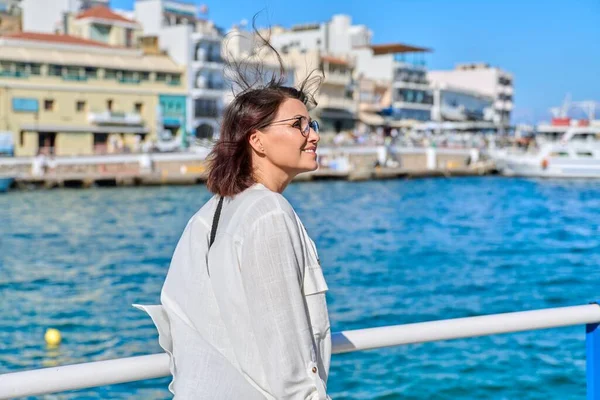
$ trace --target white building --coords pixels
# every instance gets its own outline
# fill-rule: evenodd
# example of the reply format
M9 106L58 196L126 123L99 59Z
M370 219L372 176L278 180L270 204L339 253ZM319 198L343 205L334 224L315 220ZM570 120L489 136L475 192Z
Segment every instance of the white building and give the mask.
M301 51L315 50L319 50L331 56L345 56L349 54L353 48L368 45L371 41L372 33L365 25L352 25L350 16L346 15L334 15L330 21L320 23L297 25L289 29L282 28L277 26L272 29L270 41L273 46L284 51L293 49L297 49Z
M109 7L109 0L22 0L21 4L22 12L22 22L23 30L27 32L52 33L56 33L57 29L65 25L69 14L73 14L98 5Z
M328 22L298 25L288 29L277 26L271 29L270 35L263 31L264 36L269 36L270 42L291 63L296 72L296 81L303 80L308 72L317 69L324 72L324 80L316 97L319 104L314 113L320 121L324 131L337 132L345 130L353 130L358 119L358 94L356 78L356 58L352 51L356 48L370 45L372 33L365 25L353 25L350 16L344 15L334 15Z
M495 67L491 67L487 64L463 64L457 66L454 70L446 71L430 71L428 74L429 81L434 85L447 85L476 92L484 96L490 97L494 99L493 107L494 113L493 118L493 122L497 124L508 125L510 122L510 115L514 106L513 99L514 91L512 74Z
M219 124L219 119L222 113L225 90L223 73L224 63L221 54L221 44L223 36L220 30L210 21L198 18L199 8L192 4L169 0L136 0L134 8L135 17L143 26L144 36L157 37L161 49L165 51L178 63L187 67L187 86L189 94L187 108L187 131L198 139L212 138L218 134Z
M296 71L288 53L285 57L283 68L273 52L261 45L254 33L235 25L227 34L223 42L223 53L232 63L233 68L227 69L224 77L225 79L226 92L224 101L226 105L233 100L233 96L241 90L246 89L246 87L240 88L238 84L242 83L237 81L243 78L246 83L252 87L263 85L273 78L278 79L283 78L285 86L293 86L296 81ZM236 72L234 63L241 63L241 69Z

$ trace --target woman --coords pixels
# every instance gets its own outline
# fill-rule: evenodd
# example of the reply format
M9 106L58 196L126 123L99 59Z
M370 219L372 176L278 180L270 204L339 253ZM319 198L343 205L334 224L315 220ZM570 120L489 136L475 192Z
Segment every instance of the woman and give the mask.
M315 246L292 207L281 194L297 174L317 169L318 124L308 114L309 94L304 90L281 86L282 80L273 80L262 87L246 90L235 97L224 113L220 137L211 154L207 186L215 195L190 220L176 248L162 292L160 306L139 306L151 315L159 330L159 343L169 353L173 378L170 389L179 399L327 399L326 387L331 351L330 327L325 298L326 286Z

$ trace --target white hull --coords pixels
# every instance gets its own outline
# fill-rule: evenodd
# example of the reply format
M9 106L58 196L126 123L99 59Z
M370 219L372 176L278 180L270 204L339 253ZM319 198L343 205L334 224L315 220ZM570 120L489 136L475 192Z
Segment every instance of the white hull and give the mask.
M508 158L503 161L503 165L499 169L502 174L508 176L540 177L543 178L585 178L600 179L600 160L580 160L574 159L568 160L552 157L546 158L547 162L547 167L543 169L542 164L544 159L540 157L518 157Z
M572 128L565 134L560 142L544 144L536 153L512 153L506 150L493 151L490 155L496 164L497 169L504 175L511 176L537 177L544 178L569 178L600 179L600 143L597 139L600 132L599 128Z

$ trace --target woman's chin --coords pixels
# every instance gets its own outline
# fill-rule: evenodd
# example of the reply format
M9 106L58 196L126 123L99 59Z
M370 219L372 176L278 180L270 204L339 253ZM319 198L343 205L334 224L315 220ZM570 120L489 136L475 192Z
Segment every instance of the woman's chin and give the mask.
M316 160L312 162L308 162L301 163L303 164L296 168L295 167L293 175L295 176L301 174L315 171L319 168L319 164Z
M303 172L309 172L316 171L318 169L319 165L317 161L315 160L313 164L307 167Z

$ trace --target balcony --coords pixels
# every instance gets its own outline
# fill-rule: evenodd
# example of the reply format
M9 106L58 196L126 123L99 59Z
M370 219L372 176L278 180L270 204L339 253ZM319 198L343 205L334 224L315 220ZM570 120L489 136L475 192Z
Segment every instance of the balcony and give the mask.
M424 110L429 111L433 108L433 104L420 103L410 102L399 100L393 102L393 108L400 109L405 109Z
M325 74L325 78L323 84L328 84L342 86L349 86L352 82L352 77L350 73L346 73L332 72L331 71Z
M191 37L194 42L207 41L216 43L220 43L222 38L215 30L206 28L200 28L200 29L192 33Z
M509 111L513 109L513 102L509 100L496 100L494 104L494 108L497 110L502 110Z
M430 86L426 83L419 83L403 81L394 81L393 83L393 87L396 88L406 89L419 90L426 91L430 90Z
M410 70L421 71L426 72L427 69L426 64L424 60L415 60L411 62L411 61L404 60L400 57L395 57L394 61L394 65L395 69L399 69L398 68Z
M317 99L319 108L334 108L343 109L347 110L351 112L357 112L357 103L352 99L341 97L321 95Z
M26 72L22 71L11 71L3 70L5 71L0 71L0 77L20 78L28 78L29 76L30 75Z
M401 69L395 73L394 78L394 82L404 82L412 84L428 85L428 81L425 73L421 71L412 71Z
M87 77L84 75L66 74L62 76L62 79L65 81L76 81L78 82L87 81Z
M141 80L140 78L131 77L127 77L121 76L123 77L118 78L118 80L120 83L129 84L140 84Z
M191 90L191 97L195 99L202 98L206 98L215 99L222 98L225 92L224 88L219 89L217 88L209 88L203 87L205 88L195 88Z
M499 88L498 92L507 95L512 95L514 94L514 90L512 86L499 86Z
M142 125L143 121L141 115L134 113L118 112L110 111L106 110L101 112L90 112L88 115L88 122L93 124L104 125Z

